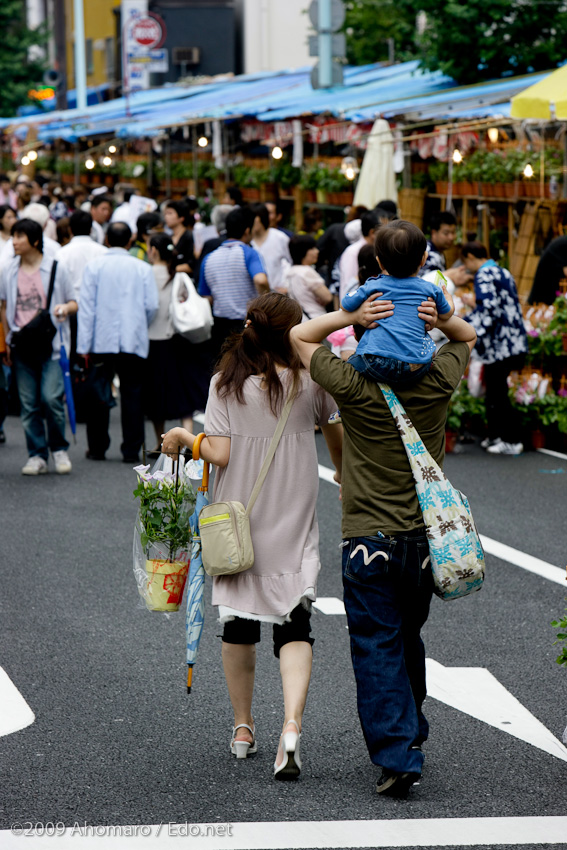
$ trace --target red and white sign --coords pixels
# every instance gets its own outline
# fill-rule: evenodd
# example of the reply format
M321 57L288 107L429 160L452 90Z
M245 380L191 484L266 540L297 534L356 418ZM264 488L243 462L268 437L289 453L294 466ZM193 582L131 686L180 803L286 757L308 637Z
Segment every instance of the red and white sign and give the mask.
M136 19L132 25L131 34L131 40L141 47L148 49L159 47L165 39L165 28L163 22L157 17L147 15Z

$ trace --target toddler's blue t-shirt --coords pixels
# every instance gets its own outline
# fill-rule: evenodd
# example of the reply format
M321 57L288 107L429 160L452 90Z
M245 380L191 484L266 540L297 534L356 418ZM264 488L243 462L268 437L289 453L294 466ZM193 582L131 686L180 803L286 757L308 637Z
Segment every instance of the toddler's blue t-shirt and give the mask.
M357 290L346 295L341 302L341 307L348 312L354 311L372 294L382 292L381 300L391 300L395 305L394 314L390 317L380 320L376 329L366 330L357 348L357 354L371 354L411 363L426 363L432 358L436 345L426 331L424 322L418 317L417 307L431 296L435 301L439 315L450 312L450 306L440 286L416 277L401 279L386 275L381 275L376 278L370 278Z

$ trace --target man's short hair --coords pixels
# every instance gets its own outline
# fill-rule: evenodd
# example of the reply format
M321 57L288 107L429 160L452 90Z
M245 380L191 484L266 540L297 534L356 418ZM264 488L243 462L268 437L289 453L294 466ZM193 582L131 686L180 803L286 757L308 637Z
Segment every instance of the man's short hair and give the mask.
M226 218L226 226L227 238L234 239L241 239L247 229L252 227L254 222L255 216L250 208L235 207Z
M23 211L23 217L39 223L44 230L50 218L49 209L43 204L34 202L27 205Z
M24 218L14 223L11 229L11 235L18 234L23 234L27 236L30 246L43 253L43 227L36 221L28 218Z
M269 227L269 212L265 204L261 203L256 203L250 206L255 218L258 217L266 231Z
M363 237L367 237L371 232L373 230L375 230L379 223L377 215L374 211L370 211L363 214L361 221L361 232Z
M137 235L139 240L153 229L160 226L162 222L161 216L157 213L153 212L145 212L140 215L137 220Z
M69 223L70 229L74 237L75 236L89 236L92 228L92 217L90 213L82 210L80 210L73 213L70 218Z
M485 245L477 241L466 242L462 247L462 257L464 258L471 255L478 259L488 259L488 252Z
M310 249L317 247L315 239L309 234L293 235L289 242L289 251L294 265L300 265Z
M99 206L103 203L108 203L113 209L113 202L111 198L107 195L99 195L92 198L91 205L91 209Z
M375 239L375 247L376 255L381 264L392 277L405 278L416 273L420 265L424 254L427 249L427 243L422 231L415 225L402 219L384 224L377 232Z
M431 231L438 231L442 225L456 226L457 222L456 218L453 213L446 211L435 214L431 219L430 226Z
M106 235L108 243L110 247L116 247L125 248L131 240L132 232L129 226L123 222L114 222L109 225Z
M241 206L243 199L241 190L235 186L231 186L226 188L226 194L233 200L235 205Z

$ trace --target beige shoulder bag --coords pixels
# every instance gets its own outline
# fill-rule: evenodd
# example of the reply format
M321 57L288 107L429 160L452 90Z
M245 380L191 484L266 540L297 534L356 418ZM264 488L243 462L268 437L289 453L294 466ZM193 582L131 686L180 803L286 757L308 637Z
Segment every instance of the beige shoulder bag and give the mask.
M249 516L264 482L292 408L294 397L291 392L282 411L278 424L246 508L239 501L218 501L205 506L200 510L199 521L202 559L205 571L210 575L231 575L247 570L254 565L254 552L251 536Z

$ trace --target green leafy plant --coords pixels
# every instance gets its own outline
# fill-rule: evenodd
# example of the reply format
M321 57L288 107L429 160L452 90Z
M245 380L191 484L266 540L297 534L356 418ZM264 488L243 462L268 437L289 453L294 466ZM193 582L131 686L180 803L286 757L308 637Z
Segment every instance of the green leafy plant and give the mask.
M436 161L429 166L429 176L432 182L437 182L444 181L448 180L448 165L446 162Z
M138 475L138 484L132 495L139 500L139 516L142 530L140 538L144 551L151 543L161 543L169 548L172 561L178 550L187 548L191 537L191 530L189 524L189 517L195 504L196 496L188 480L182 474L177 478L171 474L161 471L149 472L150 466L141 465L135 468Z
M472 396L468 389L467 379L463 379L453 394L449 404L447 416L447 429L459 433L467 427L485 426L486 422L486 407L484 399Z
M304 168L301 176L300 185L303 189L314 191L323 188L321 184L325 177L325 174L327 170L323 164L315 163L311 163Z
M556 662L560 665L567 666L567 645L563 643L567 641L567 607L565 610L565 615L559 620L555 620L551 622L551 626L561 630L556 635L556 639L553 645L557 645L564 644L561 648L560 655L556 658Z
M277 163L272 165L270 169L270 181L276 184L282 189L290 189L299 184L301 177L301 169L293 166L288 159L283 159Z

